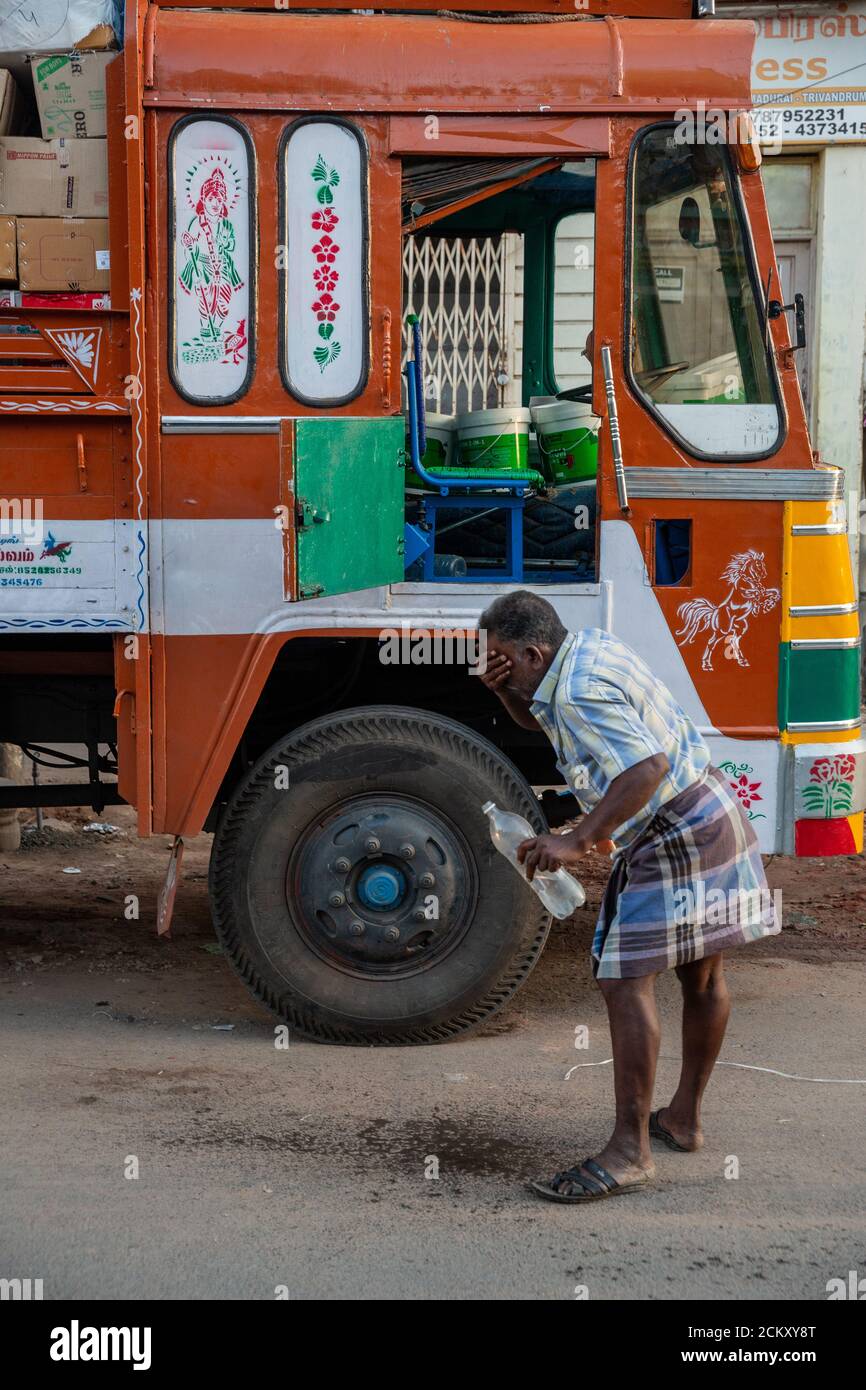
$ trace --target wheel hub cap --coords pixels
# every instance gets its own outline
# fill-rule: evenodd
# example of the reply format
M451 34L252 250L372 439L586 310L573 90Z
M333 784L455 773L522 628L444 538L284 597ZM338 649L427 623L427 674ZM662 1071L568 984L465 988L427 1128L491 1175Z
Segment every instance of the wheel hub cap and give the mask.
M477 899L477 877L473 855L461 831L436 807L396 794L354 797L343 802L315 822L298 841L289 861L286 883L287 902L293 921L311 948L338 968L360 975L387 978L427 968L456 946L471 922Z
M405 876L399 871L386 864L371 865L364 869L360 875L356 886L359 899L367 908L385 910L395 907L401 900L406 892Z

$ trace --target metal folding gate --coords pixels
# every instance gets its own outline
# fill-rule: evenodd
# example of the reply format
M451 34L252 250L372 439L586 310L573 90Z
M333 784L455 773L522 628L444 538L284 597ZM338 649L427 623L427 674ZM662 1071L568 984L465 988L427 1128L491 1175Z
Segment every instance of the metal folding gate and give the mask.
M515 381L515 269L519 236L507 232L498 237L466 238L439 236L407 236L404 243L404 311L417 314L421 322L425 356L425 400L428 409L448 415L509 404L518 399L519 383Z

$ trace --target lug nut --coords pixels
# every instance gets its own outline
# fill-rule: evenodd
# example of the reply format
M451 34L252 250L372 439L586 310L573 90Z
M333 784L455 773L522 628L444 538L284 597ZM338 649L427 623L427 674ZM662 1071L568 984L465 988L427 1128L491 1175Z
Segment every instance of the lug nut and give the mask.
M356 936L360 936L364 934L364 926L359 920L351 923L349 930L351 935Z
M351 867L351 863L348 859L341 857L335 863L335 870L341 873L348 873Z
M423 922L427 920L427 916L424 909L418 908L412 914L414 922Z
M409 860L414 858L416 852L414 847L410 842L401 846L400 853L403 858Z
M340 892L334 892L329 897L329 903L331 906L336 908L344 905L346 900L344 894Z
M393 927L385 933L385 939L390 942L395 942L399 940L400 936L399 928Z
M435 886L435 878L433 874L428 871L420 876L419 881L420 886L427 888Z
M374 837L370 837L365 843L365 848L369 853L374 853L380 850L380 841Z

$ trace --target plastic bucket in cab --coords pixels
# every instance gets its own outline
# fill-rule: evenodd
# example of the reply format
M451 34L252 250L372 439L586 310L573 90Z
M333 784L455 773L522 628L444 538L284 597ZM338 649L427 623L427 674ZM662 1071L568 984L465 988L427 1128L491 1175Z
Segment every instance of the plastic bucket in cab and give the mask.
M597 461L599 417L593 415L589 403L568 401L555 401L530 407L545 475L552 483L563 484L596 477Z
M530 415L529 409L524 407L508 407L467 413L456 416L458 461L460 466L482 474L488 471L505 474L527 468Z
M434 474L453 462L454 418L450 416L428 412L425 417L426 433L426 448L421 460L425 469ZM428 487L413 470L410 463L406 471L406 486L424 489ZM409 453L409 446L407 441L407 458Z

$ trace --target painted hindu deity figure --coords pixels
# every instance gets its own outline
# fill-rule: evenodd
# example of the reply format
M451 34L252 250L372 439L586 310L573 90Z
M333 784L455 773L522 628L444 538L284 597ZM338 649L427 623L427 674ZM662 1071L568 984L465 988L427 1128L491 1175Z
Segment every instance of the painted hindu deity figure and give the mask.
M225 177L221 168L217 165L202 182L193 216L181 238L184 254L184 263L179 276L180 283L185 292L195 298L200 320L200 339L219 343L234 292L244 283L234 263L235 231L230 217Z

